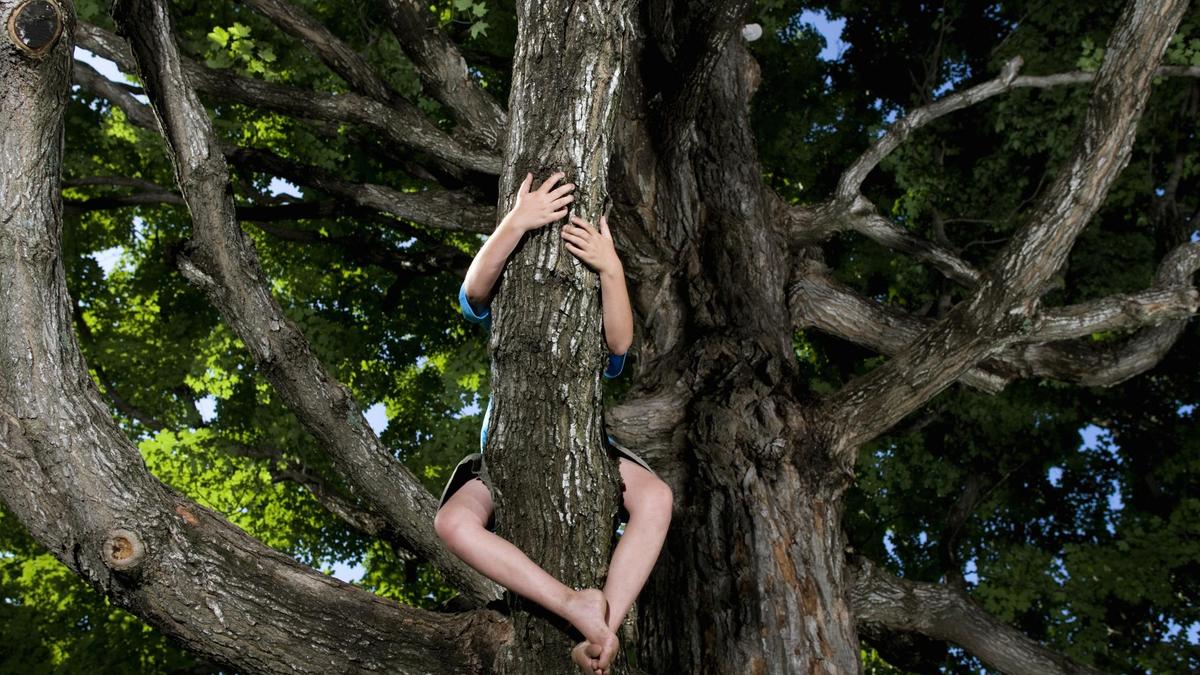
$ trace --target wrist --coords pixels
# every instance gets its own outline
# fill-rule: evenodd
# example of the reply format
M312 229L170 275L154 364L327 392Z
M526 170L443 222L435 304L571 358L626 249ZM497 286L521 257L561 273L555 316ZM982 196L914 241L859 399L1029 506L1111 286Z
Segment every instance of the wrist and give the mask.
M619 281L623 281L624 277L623 267L619 260L617 260L609 264L599 271L602 283Z
M522 234L531 229L521 218L514 216L514 212L509 212L501 221L496 230L498 232L502 230L515 232Z

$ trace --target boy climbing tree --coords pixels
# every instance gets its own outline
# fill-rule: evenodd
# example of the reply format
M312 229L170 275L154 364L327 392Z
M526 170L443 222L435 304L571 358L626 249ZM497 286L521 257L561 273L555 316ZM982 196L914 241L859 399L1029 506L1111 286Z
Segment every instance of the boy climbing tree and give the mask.
M532 561L521 549L492 532L494 508L491 491L481 475L494 399L485 412L479 452L467 456L454 470L443 493L435 526L439 535L456 555L485 575L571 623L584 638L570 653L583 672L605 673L619 647L616 632L653 567L670 521L672 497L669 487L639 457L603 433L605 445L618 460L623 489L622 514L628 522L614 554L603 589L572 590ZM489 329L492 321L491 295L509 257L524 236L566 216L574 184L555 186L564 176L560 171L531 191L533 176L529 173L518 189L514 205L473 260L458 296L464 317ZM622 268L606 220L602 215L598 232L588 221L574 216L559 232L565 249L599 275L604 339L608 352L604 365L604 377L618 377L632 339L632 316ZM505 404L520 406L520 401Z

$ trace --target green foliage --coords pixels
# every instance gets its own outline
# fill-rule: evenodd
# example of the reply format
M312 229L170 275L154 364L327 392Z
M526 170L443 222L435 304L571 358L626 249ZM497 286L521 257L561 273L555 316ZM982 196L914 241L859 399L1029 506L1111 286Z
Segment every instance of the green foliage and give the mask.
M1181 413L1200 399L1194 366L1200 330L1193 323L1162 365L1112 389L1087 389L1050 381L1021 381L992 397L955 385L888 434L862 448L844 520L855 548L907 578L935 581L963 573L973 596L990 611L1052 647L1109 672L1191 672L1200 668L1194 641L1200 618L1190 577L1198 574L1194 506L1200 474L1195 411ZM802 203L825 199L841 171L893 119L946 93L992 79L1005 61L1020 54L1030 75L1097 69L1121 3L991 3L956 0L943 3L893 3L841 0L822 3L759 3L765 38L751 45L764 70L753 113L767 181L787 199ZM1017 90L936 121L916 133L870 175L864 190L881 211L920 237L945 243L983 269L1028 217L1075 143L1090 90L1086 86ZM1081 235L1043 305L1070 304L1149 287L1169 242L1195 235L1174 226L1160 197L1173 171L1178 173L1178 212L1187 215L1199 209L1193 83L1183 78L1159 78L1129 162L1101 210ZM935 319L943 298L956 303L964 292L932 270L855 234L841 234L822 248L835 277L881 303ZM795 336L797 359L814 393L829 392L883 360L873 353L810 330ZM807 26L788 22L803 8L846 20L840 60L819 62L820 38ZM1193 7L1168 50L1166 64L1191 65L1200 47L1200 13ZM982 666L957 649L946 649L944 657L924 664L931 672L979 672ZM978 491L966 520L956 530L948 515L971 490ZM1083 340L1098 345L1120 343L1129 334L1114 330ZM880 656L866 651L864 668L879 668ZM1101 440L1083 445L1080 429Z

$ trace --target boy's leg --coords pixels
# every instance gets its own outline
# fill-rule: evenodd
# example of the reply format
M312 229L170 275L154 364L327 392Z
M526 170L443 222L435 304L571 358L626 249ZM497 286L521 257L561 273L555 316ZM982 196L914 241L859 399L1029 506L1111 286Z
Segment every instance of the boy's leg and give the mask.
M605 596L597 589L574 590L564 585L530 559L517 546L485 528L492 514L493 505L489 489L478 477L467 482L454 493L439 510L435 519L435 531L453 553L484 575L518 594L535 602L569 621L590 641L601 646L604 653L601 661L606 667L617 647L617 637L605 624Z
M673 496L666 483L633 461L620 457L619 468L625 487L623 495L625 509L629 512L629 519L614 551L603 591L609 603L608 625L611 630L616 632L646 581L658 558L671 519Z

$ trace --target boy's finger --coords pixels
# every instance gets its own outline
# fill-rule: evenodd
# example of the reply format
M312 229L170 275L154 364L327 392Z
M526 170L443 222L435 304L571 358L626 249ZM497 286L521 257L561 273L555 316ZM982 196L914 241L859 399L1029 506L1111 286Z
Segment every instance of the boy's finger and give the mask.
M554 220L559 220L566 216L568 212L566 208L550 213Z
M567 196L559 198L551 202L550 205L551 208L559 208L574 201L573 195L567 195Z
M549 193L549 196L553 198L557 198L571 191L575 188L575 185L571 183L567 183L554 189L554 190Z
M565 173L560 171L555 173L545 181L539 187L538 191L544 193L548 192L555 184L565 176Z
M528 192L532 183L532 173L527 173L526 177L522 182L517 193L522 194Z
M577 217L573 217L572 222L589 233L591 234L595 234L595 230L591 223L581 218Z
M602 215L599 220L600 229L600 233L607 238L610 234L609 228L606 216Z

